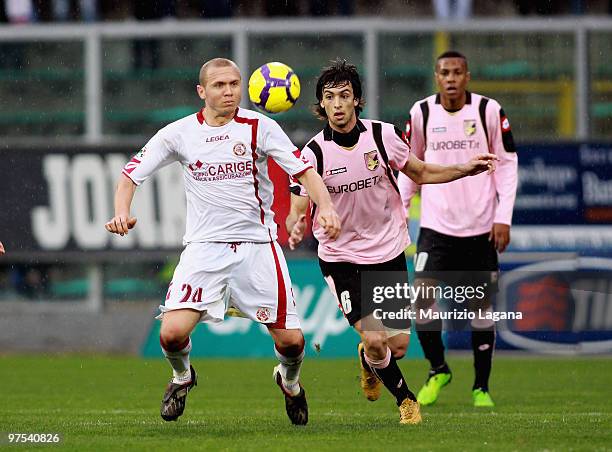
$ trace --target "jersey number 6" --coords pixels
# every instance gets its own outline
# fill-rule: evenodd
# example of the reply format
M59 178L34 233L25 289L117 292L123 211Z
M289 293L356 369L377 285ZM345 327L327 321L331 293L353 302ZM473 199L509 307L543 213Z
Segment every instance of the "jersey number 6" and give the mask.
M350 294L348 290L344 290L340 295L340 300L342 308L343 311L345 315L351 312L352 310L352 306L350 298Z

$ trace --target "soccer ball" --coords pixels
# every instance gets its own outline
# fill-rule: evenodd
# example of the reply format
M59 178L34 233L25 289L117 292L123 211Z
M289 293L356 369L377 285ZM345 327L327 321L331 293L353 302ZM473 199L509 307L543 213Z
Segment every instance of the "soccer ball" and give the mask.
M279 62L271 62L263 65L253 72L249 80L248 89L251 102L260 109L269 113L278 113L287 111L294 105L300 94L300 82L298 77L289 66Z

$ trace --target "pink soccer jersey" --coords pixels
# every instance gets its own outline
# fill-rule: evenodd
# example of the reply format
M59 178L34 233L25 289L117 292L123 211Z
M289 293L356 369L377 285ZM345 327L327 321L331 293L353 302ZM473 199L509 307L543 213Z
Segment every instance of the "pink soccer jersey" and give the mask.
M441 104L439 95L434 95L415 103L411 110L409 119L406 124L406 136L415 155L425 162L446 165L464 163L477 154L490 152L497 155L496 170L493 174L484 173L443 184L426 184L421 187L421 226L450 236L465 237L479 235L490 231L494 223L511 224L517 184L517 157L509 122L498 102L474 93L467 92L467 101L462 109L453 113L446 111ZM404 205L408 209L412 197L419 187L409 178L401 174L398 181Z
M313 232L319 243L318 254L321 259L331 262L348 262L360 264L382 263L397 257L409 244L404 211L393 171L401 170L408 160L410 148L393 125L372 120L360 120L357 125L361 132L357 145L349 151L332 141L332 131L328 126L308 143L302 151L302 158L320 172L342 223L341 235L334 241L328 239L319 223L313 217ZM321 150L323 162L319 162L313 148ZM301 196L308 196L303 187L299 187Z
M176 161L182 164L187 204L186 232L183 241L185 245L192 242L270 242L276 239L277 228L271 207L273 200L273 186L268 175L267 158L271 157L290 175L299 176L310 167L296 156L300 153L275 121L257 112L239 108L231 121L223 126L215 127L208 126L201 112L187 116L161 129L125 167L122 172L138 186L157 169Z

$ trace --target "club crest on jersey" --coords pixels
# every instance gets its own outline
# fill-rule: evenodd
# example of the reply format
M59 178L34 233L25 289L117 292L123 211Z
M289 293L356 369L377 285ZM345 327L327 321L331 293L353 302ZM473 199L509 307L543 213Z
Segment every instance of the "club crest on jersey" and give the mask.
M464 131L466 136L469 137L475 134L476 130L476 120L469 119L471 120L464 120Z
M373 171L377 169L380 165L380 159L379 161L378 151L374 150L364 154L364 158L366 166L368 170Z
M233 153L237 156L244 156L246 153L246 146L242 143L238 143L234 145L233 149Z
M256 318L261 322L267 322L270 318L271 312L270 314L270 309L266 307L262 307L264 308L259 308L256 312Z

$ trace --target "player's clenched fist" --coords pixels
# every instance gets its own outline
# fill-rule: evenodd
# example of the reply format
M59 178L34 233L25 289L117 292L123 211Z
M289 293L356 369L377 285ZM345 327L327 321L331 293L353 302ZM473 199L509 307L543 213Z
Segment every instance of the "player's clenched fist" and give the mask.
M339 235L341 231L341 224L340 219L335 209L331 205L330 207L320 208L319 213L317 219L318 223L323 227L326 234L330 239L335 240Z
M118 234L122 236L128 234L128 231L133 228L136 224L137 220L134 216L130 218L128 215L117 215L108 222L105 225L106 230L112 233Z

